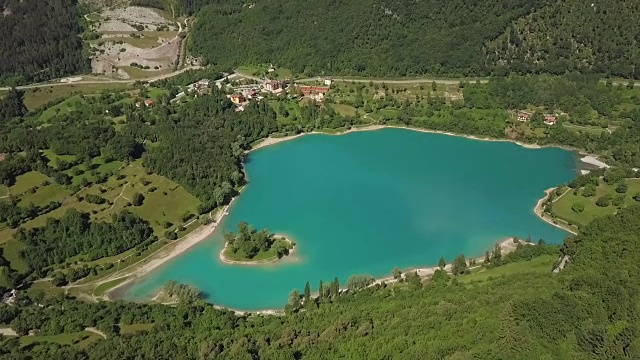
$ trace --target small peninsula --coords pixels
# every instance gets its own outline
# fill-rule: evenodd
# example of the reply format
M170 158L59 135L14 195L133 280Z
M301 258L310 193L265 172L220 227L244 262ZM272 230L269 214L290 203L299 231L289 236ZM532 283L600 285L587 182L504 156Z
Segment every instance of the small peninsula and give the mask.
M295 244L294 242L281 235L271 234L267 229L257 230L246 222L242 222L238 224L238 233L230 232L224 235L225 245L220 254L221 261L228 264L259 264L275 262L288 255L293 251Z

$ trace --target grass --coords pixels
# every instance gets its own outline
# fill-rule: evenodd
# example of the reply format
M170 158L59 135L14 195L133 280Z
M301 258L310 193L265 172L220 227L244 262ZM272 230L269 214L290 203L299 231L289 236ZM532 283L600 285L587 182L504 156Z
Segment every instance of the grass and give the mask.
M69 96L72 92L78 92L84 94L92 94L99 93L104 90L125 90L131 87L129 84L115 84L106 82L103 84L77 84L57 85L30 89L25 91L24 103L28 110L33 110L40 107L49 102Z
M49 160L49 161L48 165L52 167L57 169L59 161L63 160L67 162L72 162L76 161L76 156L74 155L58 155L54 153L52 149L48 149L43 151L43 155L45 155Z
M47 176L39 172L35 171L31 171L16 177L16 182L10 189L11 194L16 195L20 195L24 193L28 190L41 185L46 181L50 179Z
M465 283L486 281L493 277L497 277L509 274L520 273L550 273L553 265L556 261L558 257L555 255L542 255L544 256L537 257L529 261L511 263L497 267L488 269L482 268L477 272L468 275L462 276L458 278L460 281Z
M330 106L340 115L344 116L355 117L357 114L357 109L354 107L349 105L341 104L331 104Z
M93 295L97 297L101 297L102 296L109 290L126 281L127 280L126 276L125 278L122 278L109 281L103 283L97 286L93 291Z
M145 323L141 324L121 324L120 327L120 335L134 334L138 332L145 331L151 331L153 328L153 324L149 323Z
M139 38L129 37L109 37L91 41L92 44L104 43L108 41L116 42L121 41L136 47L146 49L153 48L161 45L158 36L149 35L145 35Z
M6 186L2 185L0 185L0 197L8 196L9 194L9 190Z
M85 331L80 331L80 332L57 334L59 335L45 335L27 336L23 336L19 338L20 344L23 346L27 346L31 344L41 342L45 342L56 343L62 345L69 345L80 344L84 340L94 337L101 338L100 336L91 332Z
M38 188L36 192L32 194L28 193L23 194L20 198L18 205L22 207L26 207L32 204L36 206L43 206L55 201L61 202L68 196L72 193L63 186L56 183L52 183L52 184Z
M39 281L31 284L27 291L28 293L33 294L38 292L42 292L46 295L52 296L57 295L63 295L66 291L62 288L53 286L50 281Z
M59 114L67 113L72 111L76 109L81 106L84 102L79 95L75 95L63 101L58 104L48 108L44 111L42 113L38 120L39 123L48 123L50 119Z
M559 218L582 225L585 225L592 221L594 218L614 214L618 208L612 205L605 207L596 206L595 202L602 196L609 195L613 198L620 195L624 195L625 199L623 207L639 203L633 199L634 194L640 193L640 179L626 179L628 187L628 191L624 194L619 194L615 191L616 185L608 185L601 180L594 197L587 198L582 195L582 189L580 189L577 195L574 195L574 191L570 190L559 199L553 203L553 211ZM585 203L585 207L584 211L578 213L572 209L573 205L579 202Z
M583 132L591 134L599 135L604 132L607 132L607 129L602 127L587 125L579 125L567 123L566 122L562 124L565 128L578 132Z
M20 253L24 248L24 244L12 239L5 242L0 246L3 252L3 256L9 261L11 268L21 273L26 273L28 267L20 255Z
M131 66L123 66L119 68L126 71L129 76L133 79L143 79L151 77L156 76L167 74L172 72L172 69L168 68L165 68L157 70L150 69L146 70Z

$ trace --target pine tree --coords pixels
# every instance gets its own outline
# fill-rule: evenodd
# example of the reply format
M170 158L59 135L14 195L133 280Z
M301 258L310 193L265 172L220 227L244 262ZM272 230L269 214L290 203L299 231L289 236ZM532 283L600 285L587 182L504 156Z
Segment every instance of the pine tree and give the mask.
M438 267L441 269L444 269L446 266L446 262L444 258L442 257L441 257L438 263Z
M324 291L323 286L323 282L324 281L320 280L319 287L319 291L318 300L320 301L322 300Z
M300 306L300 296L297 290L293 290L291 294L290 295L288 303L290 309L293 311L297 310Z
M304 291L304 295L305 303L306 303L310 300L311 294L310 286L309 282L306 282L305 288Z

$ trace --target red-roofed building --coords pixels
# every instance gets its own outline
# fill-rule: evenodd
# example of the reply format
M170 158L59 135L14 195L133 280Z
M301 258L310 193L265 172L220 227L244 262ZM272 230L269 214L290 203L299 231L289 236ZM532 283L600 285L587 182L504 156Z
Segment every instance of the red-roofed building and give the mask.
M545 118L544 123L548 125L553 125L555 124L557 120L555 116L551 115L546 115Z
M329 91L329 87L323 86L297 86L297 88L301 91L303 95L308 96L317 96L324 97Z
M523 112L518 114L518 121L525 122L529 121L530 119L530 115L526 113Z
M274 92L280 89L281 89L281 84L279 81L275 80L270 80L272 81L268 81L265 85L265 89L268 91Z
M144 101L145 106L149 107L153 105L154 103L154 101L149 99L148 99Z
M232 94L231 97L231 101L236 104L240 104L244 102L244 96L241 94Z

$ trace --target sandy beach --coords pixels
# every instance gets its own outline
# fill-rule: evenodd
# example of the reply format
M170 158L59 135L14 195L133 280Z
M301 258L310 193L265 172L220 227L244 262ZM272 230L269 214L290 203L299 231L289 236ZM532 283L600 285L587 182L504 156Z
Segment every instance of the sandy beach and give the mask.
M110 289L104 296L109 299L109 293L128 284L138 278L157 268L166 262L176 257L210 236L221 222L236 198L233 198L230 203L225 206L215 215L211 224L201 226L184 237L173 242L160 249L146 258L135 263L122 270L104 278L95 283L96 286L103 283L126 277L131 277L122 283Z
M542 146L505 139L500 139L484 137L479 137L471 135L458 134L454 133L406 126L386 125L367 125L369 126L354 127L345 131L333 134L329 133L315 131L311 132L276 138L269 137L264 139L250 150L249 152L257 150L261 148L277 144L283 142L295 139L302 136L309 135L320 135L338 136L356 132L371 131L375 131L388 128L393 129L405 129L424 133L439 134L464 138L482 141L499 142L510 142L529 149L537 149L542 148Z
M544 214L544 209L543 205L547 200L551 194L557 188L550 188L545 191L545 196L539 200L534 208L534 212L539 218L553 226L557 227L574 235L578 235L575 231L569 228L559 224L554 223L552 219Z

